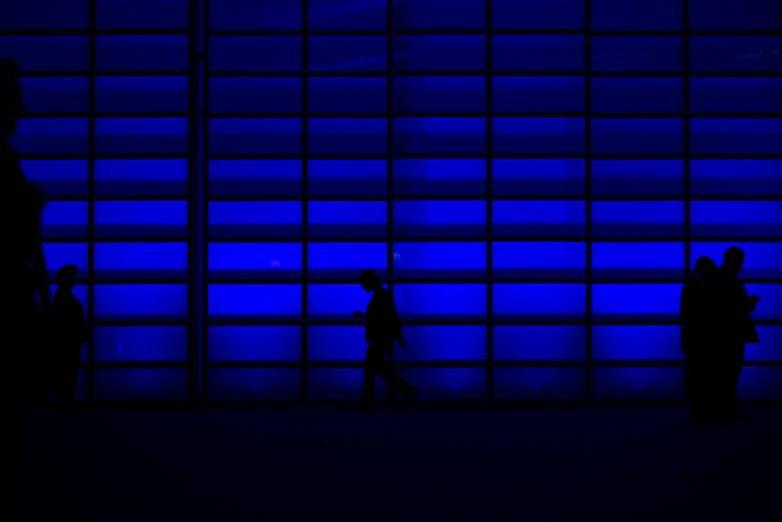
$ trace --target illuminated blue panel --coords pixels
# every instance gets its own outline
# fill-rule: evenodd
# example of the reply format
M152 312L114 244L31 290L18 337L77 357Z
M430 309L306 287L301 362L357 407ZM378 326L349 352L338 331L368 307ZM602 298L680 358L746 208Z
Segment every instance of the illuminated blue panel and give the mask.
M691 78L691 112L698 112L741 113L761 112L782 112L782 78Z
M593 140L592 151L597 154L681 154L683 150L683 119L625 119L592 119L592 130Z
M95 193L100 196L115 195L184 195L188 194L189 166L187 160L95 160Z
M188 108L188 77L96 77L96 111L101 112L186 112Z
M94 273L96 278L183 278L188 276L188 243L126 243L94 243Z
M301 28L302 16L302 0L289 0L273 2L259 2L255 0L221 0L210 4L210 29L215 30L293 30Z
M683 395L683 368L593 368L593 398L598 399L614 400L619 399L680 399Z
M211 237L299 237L302 232L302 202L210 202L208 210L209 222L209 233Z
M780 8L781 4L775 0L690 0L690 28L697 30L772 30L780 28Z
M96 152L100 154L186 154L188 150L188 118L98 118L95 122L96 139L95 137Z
M358 278L358 274L365 269L375 270L381 278L385 278L387 274L387 245L383 243L311 243L307 244L308 252L308 272L311 278Z
M685 252L683 243L634 243L592 243L592 273L594 277L613 279L638 278L684 278L684 262Z
M486 277L486 257L487 253L486 244L473 242L467 243L419 243L396 243L393 248L394 268L394 276L400 278L428 278L432 279L453 278L471 278Z
M567 243L545 242L527 242L523 243L505 242L493 242L492 247L492 273L495 278L534 278L538 277L565 278L583 278L586 273L586 243L572 242Z
M187 373L185 369L99 369L94 372L94 383L95 399L112 401L131 400L184 400L187 396Z
M682 71L682 40L678 37L657 37L639 36L623 37L612 36L608 37L592 37L592 70L601 72L608 71L650 71L661 72Z
M302 78L211 78L209 89L209 108L212 113L264 113L301 112Z
M97 0L96 9L96 20L98 29L187 29L189 21L189 0Z
M310 195L329 195L333 196L344 195L385 195L387 191L387 160L310 160L308 178Z
M487 355L486 338L486 328L482 326L413 326L404 328L404 337L408 344L406 349L395 348L394 355L394 360L403 362L418 361L484 361Z
M486 319L486 286L482 284L395 284L394 289L395 303L403 321L421 319L451 319L474 320Z
M187 327L171 326L135 326L109 327L99 326L94 329L94 340L95 360L99 362L160 362L187 361L188 337Z
M89 112L89 78L71 77L26 77L21 79L22 90L24 94L25 109L30 113L45 112Z
M394 206L394 234L398 237L461 237L484 236L486 232L486 201L395 201Z
M637 360L656 360L677 361L683 359L683 353L681 349L681 332L679 326L594 326L593 331L593 360L614 360L618 361Z
M300 195L302 191L302 162L297 160L213 160L209 162L209 193L214 196L240 195L245 196L263 195L284 196Z
M394 44L394 70L399 71L473 71L484 70L486 63L486 38L482 36L455 36L418 35L414 36L395 36L393 40Z
M385 154L387 149L387 119L316 119L309 120L309 152L316 154Z
M663 202L592 202L593 207L592 222L594 235L603 237L618 236L632 237L667 236L682 236L684 231L684 203L679 201L667 201Z
M592 160L592 193L596 195L615 196L619 195L636 196L652 195L669 196L681 195L683 191L684 162L680 160Z
M720 201L692 201L691 206L691 234L695 236L711 236L761 237L766 236L778 237L782 226L782 202L772 201L740 202Z
M160 236L172 237L177 236L186 236L188 232L188 203L184 201L99 201L94 203L95 215L95 232L97 236L127 237Z
M521 112L574 112L583 111L585 106L584 98L585 82L583 78L563 77L495 77L492 82L494 111Z
M746 284L746 289L749 295L757 295L761 296L761 300L757 306L756 311L752 313L752 317L757 320L766 320L777 321L782 320L782 284Z
M394 122L394 136L393 145L395 153L486 153L486 120L482 118L397 118Z
M586 390L586 370L582 368L496 368L494 372L494 397L498 399L557 399L561 400L583 398Z
M85 71L89 69L89 38L85 36L0 36L0 56L19 62L22 72L39 71ZM12 9L16 9L19 3L11 3Z
M399 195L484 195L486 190L486 160L412 159L394 160L394 192Z
M386 58L386 38L382 36L320 36L316 37L309 37L309 71L385 71L387 67Z
M492 26L496 29L582 29L584 25L584 0L547 0L543 3L539 0L492 0L492 9L493 15Z
M782 119L702 119L692 118L691 123L691 152L698 154L782 154Z
M383 78L309 78L309 103L308 108L311 113L325 112L366 113L372 112L383 113L387 110L386 101L386 86L387 80Z
M210 284L208 288L208 313L211 319L230 320L264 319L287 320L295 320L301 318L302 302L302 292L301 285L267 284L253 285L215 284Z
M780 44L782 38L769 36L702 36L690 38L690 63L692 72L719 71L734 72L758 72L763 71L770 72L782 70L782 62L779 55Z
M268 36L258 37L254 36L244 37L211 37L210 42L210 68L213 72L236 71L250 72L261 71L294 72L302 70L302 41L300 36Z
M683 108L682 80L677 78L592 78L592 111L600 113L660 113L681 112Z
M485 0L390 0L394 2L393 11L393 25L395 29L483 29L486 25L486 13Z
M84 160L23 160L20 167L29 181L40 184L48 196L86 196L88 192L88 162Z
M17 150L21 154L87 154L89 134L88 129L88 120L84 118L23 118L19 124L16 136L12 137L9 141Z
M776 367L750 367L744 367L739 383L737 395L741 398L752 399L767 399L778 400L782 399L782 368Z
M352 0L309 0L308 4L309 8L309 28L317 30L386 30L386 0L363 0L359 2Z
M536 35L534 36L493 36L493 56L492 61L493 69L497 71L512 71L521 70L544 71L579 71L584 69L584 36L558 36Z
M557 159L498 159L493 161L492 182L493 193L497 195L577 195L584 194L585 188L585 160Z
M693 262L699 257L707 256L713 259L718 265L722 262L725 251L732 246L738 246L747 254L741 273L741 277L746 279L757 278L782 278L782 242L776 243L757 243L733 242L710 243L692 242L690 251Z
M26 0L22 2L6 2L0 3L0 30L61 29L87 29L89 21L89 0Z
M86 237L88 233L88 207L86 202L48 202L43 210L42 217L42 234L44 238L61 237Z
M365 330L363 326L334 327L330 326L317 326L308 328L308 341L307 356L309 361L363 361L366 355L367 345L365 338Z
M592 288L593 292L592 300L593 316L600 320L679 320L681 284L594 284Z
M586 225L586 209L584 201L493 201L493 216L492 235L496 237L506 236L550 237L559 236L584 236Z
M363 381L363 369L343 369L321 368L312 368L308 370L307 383L308 398L319 400L351 400L356 401L361 398ZM375 400L382 400L386 398L388 389L382 380L376 377Z
M399 77L394 79L394 111L402 112L484 112L486 108L486 79L482 77Z
M208 333L208 352L210 361L235 361L239 362L258 361L268 362L273 361L297 361L301 359L301 327L279 326L262 327L252 326L240 326L217 327L211 326Z
M70 264L75 264L79 269L79 279L87 275L89 267L88 256L88 245L85 243L44 243L43 246L44 257L49 274L52 279L55 276L60 267Z
M494 118L493 123L493 151L497 153L523 154L528 153L540 154L545 153L567 153L572 154L584 152L585 148L584 134L585 130L585 120L581 118Z
M446 368L399 368L397 374L407 382L416 387L418 391L417 397L422 400L445 400L486 399L486 370L481 368L458 369Z
M772 326L760 325L756 327L761 343L751 343L746 345L745 357L747 361L767 361L782 362L782 326Z
M560 320L579 320L584 318L586 307L586 286L582 284L494 284L493 289L493 311L495 319L506 320L521 319Z
M361 237L385 237L387 233L387 202L340 202L314 201L308 203L309 215L308 231L311 237L342 237L346 238Z
M599 30L677 30L682 29L682 0L656 0L648 2L617 0L591 0L591 17L592 29Z
M300 154L302 145L302 123L300 119L239 119L215 118L210 120L210 150L212 154Z
M209 398L217 400L270 400L293 399L299 398L301 387L301 371L297 369L242 369L212 368L208 370L209 388Z
M586 356L586 329L582 326L494 326L494 347L493 355L495 361L584 361Z
M236 278L277 279L296 278L301 277L302 261L302 245L298 243L211 243L208 247L208 269L210 278Z
M344 320L353 318L352 313L356 311L364 311L371 297L357 282L353 284L335 284L309 285L308 290L308 303L307 303L309 318L313 320Z
M188 284L175 284L159 285L151 284L109 285L95 284L94 290L95 307L94 311L95 319L100 320L185 320L188 316Z
M187 36L96 36L96 59L97 69L101 71L117 70L128 71L186 71L189 66L189 49Z

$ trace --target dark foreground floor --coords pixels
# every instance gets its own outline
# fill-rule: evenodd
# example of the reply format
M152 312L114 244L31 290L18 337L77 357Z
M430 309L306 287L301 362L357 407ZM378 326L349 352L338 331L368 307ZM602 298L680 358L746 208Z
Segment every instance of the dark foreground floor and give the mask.
M331 409L295 410L90 410L73 418L44 411L32 413L28 420L23 488L17 498L17 520L96 521L342 521L467 521L635 520L782 521L782 408L749 408L759 417L751 424L716 426L689 426L682 408L462 410L382 410L363 417L358 412Z

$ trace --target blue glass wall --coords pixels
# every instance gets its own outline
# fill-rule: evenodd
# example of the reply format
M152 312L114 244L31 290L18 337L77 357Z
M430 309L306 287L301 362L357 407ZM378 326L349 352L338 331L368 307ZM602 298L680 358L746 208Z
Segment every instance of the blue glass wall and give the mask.
M91 315L99 329L85 359L88 395L97 399L182 398L201 389L208 399L356 399L365 345L360 321L352 317L370 298L354 280L363 267L376 270L394 293L410 345L393 353L394 365L430 399L682 399L683 361L679 343L678 302L682 279L701 254L719 261L726 247L739 244L748 254L743 276L764 296L756 314L762 343L747 346L748 369L740 384L747 398L782 398L778 382L782 353L782 80L780 6L778 0L278 0L208 0L194 13L186 0L135 2L127 0L30 0L17 9L0 8L0 54L21 60L29 115L16 139L28 176L43 183L52 197L44 221L49 264L82 264Z

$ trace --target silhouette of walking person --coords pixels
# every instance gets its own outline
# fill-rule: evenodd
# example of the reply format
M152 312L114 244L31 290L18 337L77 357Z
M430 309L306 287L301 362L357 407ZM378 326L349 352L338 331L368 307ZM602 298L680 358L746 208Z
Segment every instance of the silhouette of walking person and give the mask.
M5 344L2 361L5 366L0 384L0 399L4 424L0 470L3 475L2 510L9 511L19 474L24 436L25 412L31 403L45 398L46 372L33 371L33 364L43 362L40 356L46 347L44 335L51 308L48 276L44 261L40 235L41 215L45 200L42 190L27 181L22 172L17 152L7 140L16 134L19 121L25 114L18 65L12 61L2 60L0 65L0 170L3 186L1 191L3 216L2 223L3 255L5 282L4 286L3 333Z
M689 422L698 424L705 423L720 423L716 397L716 363L717 341L714 330L717 319L715 298L712 285L718 267L711 258L704 256L697 259L693 272L686 278L681 295L681 349L685 352L687 393L690 409Z
M738 247L734 246L725 250L723 262L715 277L714 288L720 315L718 334L719 338L719 353L718 384L724 404L726 420L751 420L752 417L741 412L737 397L737 387L743 369L746 343L759 343L759 338L751 315L761 298L757 295L749 296L744 284L738 276L742 269L745 259L745 252Z
M55 282L58 286L54 294L53 311L54 330L57 345L55 375L56 405L61 412L74 412L74 401L82 346L88 341L88 330L84 313L84 307L74 295L72 291L77 284L78 269L76 265L66 265L61 267L56 276Z
M408 343L403 339L401 320L394 304L392 296L389 291L382 286L379 276L373 270L363 270L359 277L360 284L366 291L374 293L365 312L353 312L356 317L365 318L365 339L368 343L364 367L364 375L361 406L361 411L368 411L374 404L375 379L376 375L381 377L393 389L397 389L404 392L408 400L408 404L412 405L417 395L417 390L392 372L386 361L386 356L390 351L396 339L404 349Z

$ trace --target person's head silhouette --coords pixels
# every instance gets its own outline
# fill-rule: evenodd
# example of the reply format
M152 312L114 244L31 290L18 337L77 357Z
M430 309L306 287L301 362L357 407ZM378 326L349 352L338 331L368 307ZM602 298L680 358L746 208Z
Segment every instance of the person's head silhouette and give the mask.
M742 269L745 259L745 254L743 250L736 246L732 246L725 251L723 260L722 267L727 273L733 276L738 276Z
M24 106L23 102L21 84L19 80L19 68L16 62L9 60L0 60L0 132L4 136L11 136L15 135L18 124L24 113Z
M718 269L716 264L709 256L702 256L697 259L695 265L693 272L702 278L704 282L709 283Z
M55 278L55 284L62 288L73 289L78 283L77 278L79 271L77 265L69 264L71 265L66 265L60 268Z
M364 289L368 292L371 292L377 289L381 284L380 278L377 273L369 269L365 269L359 276L359 282Z

